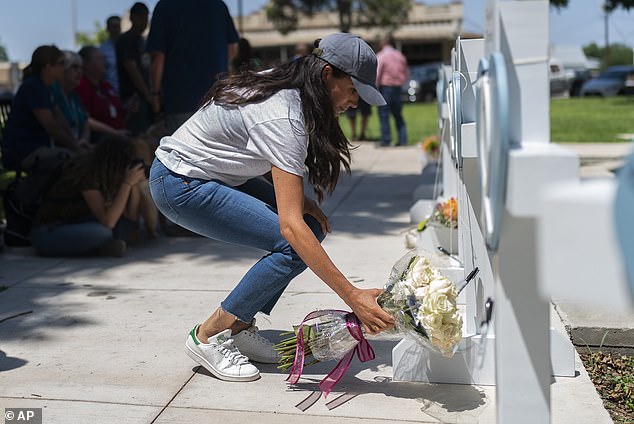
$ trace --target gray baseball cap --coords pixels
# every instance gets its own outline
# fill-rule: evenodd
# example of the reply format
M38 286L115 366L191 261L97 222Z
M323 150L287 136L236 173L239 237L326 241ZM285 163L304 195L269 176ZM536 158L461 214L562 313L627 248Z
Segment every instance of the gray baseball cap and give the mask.
M386 102L376 86L377 68L377 61L375 53L369 45L359 37L348 33L333 33L321 39L317 48L313 49L313 54L342 71L351 76L354 85L361 98L371 105L385 106Z

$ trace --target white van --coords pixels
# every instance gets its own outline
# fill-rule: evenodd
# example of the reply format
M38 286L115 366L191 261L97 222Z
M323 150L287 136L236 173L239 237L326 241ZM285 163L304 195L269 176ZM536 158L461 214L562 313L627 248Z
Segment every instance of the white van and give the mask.
M570 70L570 72L566 70L562 62L556 58L551 58L549 61L549 71L550 93L551 97L569 97L572 78L574 77L574 71Z

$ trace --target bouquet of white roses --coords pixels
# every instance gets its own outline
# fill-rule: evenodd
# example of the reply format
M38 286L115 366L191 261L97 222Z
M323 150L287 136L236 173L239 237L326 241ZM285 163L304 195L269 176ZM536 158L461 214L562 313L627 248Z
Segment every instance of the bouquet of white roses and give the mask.
M459 283L454 283L445 276L423 256L408 254L399 261L395 266L383 293L379 296L378 301L382 308L395 317L397 331L409 336L426 347L436 351L447 357L453 356L462 337L462 318L458 312L456 298L469 281L473 279L478 271L477 267L463 280Z
M456 301L458 294L477 273L479 269L475 269L461 282L456 284L447 279L438 269L431 265L428 259L410 252L398 261L394 266L383 293L377 299L380 306L395 318L395 331L410 337L426 347L436 351L447 357L453 356L462 337L462 319L458 312ZM333 360L348 361L343 367L337 366L325 380L341 367L345 373L353 354L357 353L362 362L374 358L372 350L360 329L360 323L353 313L335 310L312 311L294 331L286 333L290 336L275 346L281 355L279 368L286 369L292 366L290 378L292 383L297 382L304 366L304 359L312 357L310 364L318 361Z

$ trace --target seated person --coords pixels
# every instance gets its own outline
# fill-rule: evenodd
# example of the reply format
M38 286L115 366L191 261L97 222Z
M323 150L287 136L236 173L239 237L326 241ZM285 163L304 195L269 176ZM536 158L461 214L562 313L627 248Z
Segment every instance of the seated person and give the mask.
M133 229L140 212L140 196L138 184L146 179L143 163L135 161L136 154L134 145L124 138L111 136L95 146L94 150L71 158L65 164L61 175L48 192L35 218L30 240L37 253L44 256L65 256L96 255L122 256L126 248L126 240Z
M76 90L89 117L88 119L93 143L108 134L124 136L128 135L125 125L125 112L117 93L114 88L105 78L106 72L104 55L99 48L92 46L85 46L80 49L79 54L83 62L83 75Z
M82 148L79 139L73 135L69 128L60 124L59 115L53 103L49 86L63 77L65 61L63 53L54 45L45 45L37 48L33 53L31 63L24 71L24 79L13 100L11 111L5 126L2 150L2 156L4 167L8 169L19 170L29 170L39 159L77 152Z
M67 125L74 137L79 140L80 144L86 146L90 145L90 130L87 124L88 116L84 108L78 95L75 90L79 84L82 73L82 64L81 57L77 54L68 50L63 51L65 59L64 71L61 79L53 83L50 88L53 96L53 101L55 105L61 113L62 119L62 125Z

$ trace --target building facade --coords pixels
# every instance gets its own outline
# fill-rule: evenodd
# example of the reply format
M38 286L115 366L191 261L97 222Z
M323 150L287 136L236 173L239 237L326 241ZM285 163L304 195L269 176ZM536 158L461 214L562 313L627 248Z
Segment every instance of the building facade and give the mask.
M463 2L451 2L446 4L432 5L414 3L406 20L393 34L397 42L397 46L406 56L410 65L432 62L449 62L451 48L455 45L455 40L461 33L463 10ZM258 11L242 17L235 17L235 25L241 32L241 36L249 41L256 55L266 64L273 64L289 60L293 55L296 44L312 44L315 39L339 30L339 15L335 12L314 14L312 17L300 16L297 31L284 35L277 31L266 15L266 6ZM351 32L360 36L377 50L380 38L388 31L380 28L354 27L354 16Z

